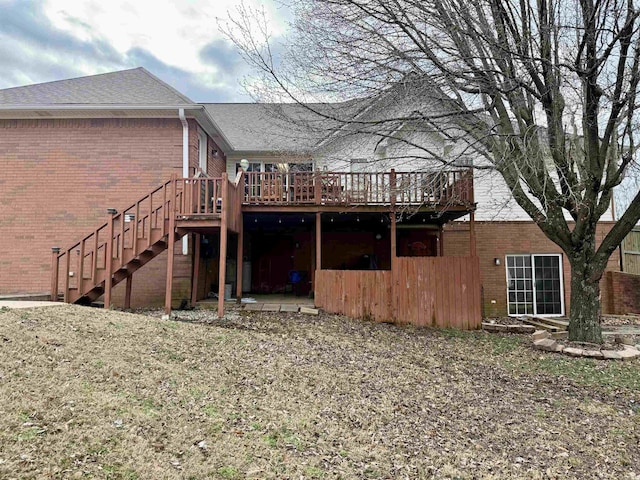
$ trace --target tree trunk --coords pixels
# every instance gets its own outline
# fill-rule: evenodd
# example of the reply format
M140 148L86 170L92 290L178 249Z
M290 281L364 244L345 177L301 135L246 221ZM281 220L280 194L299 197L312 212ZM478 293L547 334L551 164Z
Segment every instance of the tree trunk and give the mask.
M602 335L600 321L600 282L601 275L596 275L586 267L586 260L583 258L572 262L571 277L570 320L568 339L572 341L586 342L599 344L602 343Z

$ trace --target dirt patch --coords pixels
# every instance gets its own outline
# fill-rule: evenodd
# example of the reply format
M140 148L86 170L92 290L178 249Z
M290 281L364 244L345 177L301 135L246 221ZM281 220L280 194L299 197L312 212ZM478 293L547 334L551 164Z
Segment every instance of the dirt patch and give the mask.
M107 478L111 479L186 478L592 478L597 471L600 478L629 478L640 473L638 417L640 401L640 373L637 365L568 359L530 350L528 339L480 332L438 331L356 321L334 315L306 316L299 314L241 313L222 320L206 313L181 321L166 321L146 316L71 306L0 312L0 478Z

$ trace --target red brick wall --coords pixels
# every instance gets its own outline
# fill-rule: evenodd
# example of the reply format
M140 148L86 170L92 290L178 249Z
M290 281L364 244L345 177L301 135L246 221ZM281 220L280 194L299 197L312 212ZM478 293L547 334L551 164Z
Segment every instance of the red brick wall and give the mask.
M483 307L485 316L502 316L507 314L507 293L505 256L509 254L526 254L563 253L560 248L545 236L533 222L476 222L476 247L480 262L481 281L483 288ZM445 226L443 244L444 255L460 256L469 255L469 224L465 222L459 222ZM563 255L563 266L565 314L569 314L570 286L570 268L566 255ZM609 260L607 270L619 270L619 252L617 249ZM612 226L613 222L601 222L598 231L598 241L601 241ZM607 294L607 286L604 278L601 283L603 300ZM500 266L495 266L494 258L500 259Z
M605 273L605 282L607 287L602 296L603 300L602 305L603 313L608 313L618 315L622 315L630 313L640 313L640 275L637 275L615 271L610 271Z
M131 204L170 177L172 173L182 175L182 125L178 119L45 119L41 120L0 120L0 252L0 294L45 292L49 291L50 250L52 246L64 247L76 241L106 220L106 208L111 207L121 209ZM163 254L133 276L132 302L134 306L163 302L167 254ZM187 298L190 290L191 256L176 255L174 299ZM114 304L119 304L125 285L119 285L114 292ZM191 122L190 131L195 131L196 124ZM194 148L190 137L190 151Z

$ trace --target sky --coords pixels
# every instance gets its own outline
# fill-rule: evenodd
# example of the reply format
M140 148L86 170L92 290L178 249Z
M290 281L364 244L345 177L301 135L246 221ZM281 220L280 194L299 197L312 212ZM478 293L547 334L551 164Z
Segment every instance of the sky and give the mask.
M240 83L251 72L231 41L221 33L220 27L228 21L229 15L235 16L241 0L48 0L0 0L0 63L2 70L0 77L0 89L114 71L142 66L196 102L226 102L251 100ZM288 17L286 10L274 0L243 0L247 7L264 8L270 31L276 40L286 33Z

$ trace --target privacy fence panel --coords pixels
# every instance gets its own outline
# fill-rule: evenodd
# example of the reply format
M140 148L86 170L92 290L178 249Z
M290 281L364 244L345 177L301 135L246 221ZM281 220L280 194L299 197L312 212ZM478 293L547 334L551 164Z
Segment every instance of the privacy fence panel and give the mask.
M368 318L378 321L390 321L395 323L444 328L473 329L479 328L481 323L481 310L479 262L477 257L401 257L394 259L393 271L360 271L320 270L316 272L316 305L332 313L340 313L356 318Z

